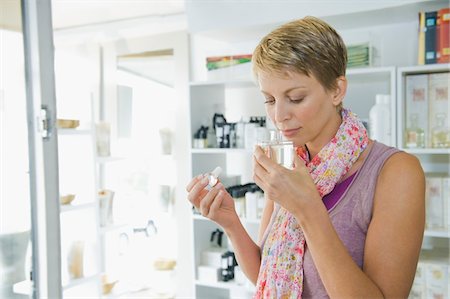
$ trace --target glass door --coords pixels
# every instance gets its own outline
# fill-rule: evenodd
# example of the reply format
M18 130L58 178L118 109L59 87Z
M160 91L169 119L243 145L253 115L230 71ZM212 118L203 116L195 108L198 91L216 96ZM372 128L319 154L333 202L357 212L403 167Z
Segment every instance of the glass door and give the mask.
M59 225L57 163L56 155L57 141L53 133L54 107L53 57L50 1L0 1L0 124L0 298L61 298Z
M1 1L0 6L0 11L5 11L2 16L7 15L9 19L0 18L0 154L0 298L30 298L30 279L32 254L31 245L31 212L30 208L28 151L25 78L23 35L22 28L21 9L19 1Z

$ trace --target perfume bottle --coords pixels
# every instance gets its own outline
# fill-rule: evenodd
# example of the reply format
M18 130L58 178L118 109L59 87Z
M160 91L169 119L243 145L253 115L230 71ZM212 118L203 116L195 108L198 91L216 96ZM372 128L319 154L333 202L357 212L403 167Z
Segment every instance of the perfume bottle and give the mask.
M446 126L446 115L443 113L439 113L435 115L436 119L436 126L432 128L432 147L435 148L446 148L450 147L450 130L449 126Z
M418 126L418 114L411 114L410 117L410 126L406 131L406 147L409 148L424 148L425 146L425 134L423 129Z
M222 171L222 168L219 166L218 166L211 172L204 175L208 177L208 183L207 187L210 188L214 187L218 182L219 181L218 178Z

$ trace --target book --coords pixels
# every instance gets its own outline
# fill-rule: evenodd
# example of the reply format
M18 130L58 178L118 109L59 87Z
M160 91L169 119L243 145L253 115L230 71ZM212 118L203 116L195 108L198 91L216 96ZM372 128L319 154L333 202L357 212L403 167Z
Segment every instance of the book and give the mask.
M442 191L442 177L436 176L429 177L429 175L426 179L426 225L427 229L444 229L444 219Z
M406 102L405 121L406 128L405 137L405 146L408 148L423 148L428 146L427 142L428 128L428 75L424 74L418 75L410 75L406 76L406 95L405 104Z
M437 18L437 11L432 11L430 12L425 12L425 64L433 64L437 62L436 57L436 44L437 38L436 34L437 28L436 24Z
M206 65L208 70L209 71L222 68L229 67L240 64L245 63L251 62L251 59L252 55L250 54L245 54L241 55L223 56L207 57Z
M419 12L419 28L418 47L418 65L424 65L425 63L425 13L423 12Z
M429 115L429 144L433 147L437 147L446 148L450 147L450 128L449 124L450 110L450 96L449 92L450 78L450 72L441 73L429 74L428 87Z
M437 34L438 32L437 41L437 63L450 63L450 8L443 8L438 10L437 19Z

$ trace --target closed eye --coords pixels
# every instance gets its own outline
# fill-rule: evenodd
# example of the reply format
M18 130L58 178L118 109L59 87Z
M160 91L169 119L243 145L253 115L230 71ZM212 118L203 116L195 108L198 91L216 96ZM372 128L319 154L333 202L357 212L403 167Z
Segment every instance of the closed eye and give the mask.
M293 103L299 103L303 101L305 99L303 98L289 98L289 101Z
M275 103L275 99L273 98L265 98L264 104L274 104Z

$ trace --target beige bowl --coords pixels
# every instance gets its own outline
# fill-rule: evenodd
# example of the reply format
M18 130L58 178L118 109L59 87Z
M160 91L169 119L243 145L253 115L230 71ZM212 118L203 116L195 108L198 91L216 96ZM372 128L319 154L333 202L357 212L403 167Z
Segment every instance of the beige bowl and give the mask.
M172 259L165 259L161 258L154 261L154 268L157 270L173 270L173 269L176 265L176 261Z
M60 128L77 128L79 125L79 120L65 119L57 119L57 127Z
M60 201L61 205L67 205L71 203L75 198L75 194L66 194L68 195L60 196Z

